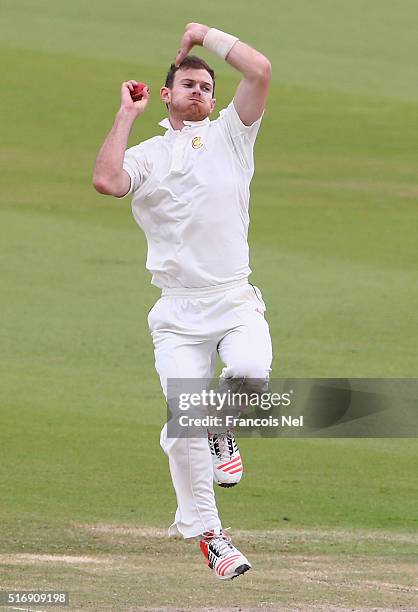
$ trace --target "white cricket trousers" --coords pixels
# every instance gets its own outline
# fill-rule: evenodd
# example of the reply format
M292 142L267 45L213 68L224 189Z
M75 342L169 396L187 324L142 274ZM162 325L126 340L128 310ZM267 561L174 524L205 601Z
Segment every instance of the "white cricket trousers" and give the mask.
M213 379L217 352L224 364L221 377L225 379L247 378L268 379L272 358L272 347L268 325L264 317L265 306L259 289L244 279L238 281L206 288L186 289L164 289L161 297L148 314L148 322L154 345L156 370L159 375L163 391L167 399L167 379ZM191 438L167 438L167 424L161 432L160 443L169 460L169 466L177 500L175 519L168 532L171 537L180 534L185 538L197 537L204 532L221 528L214 492L212 460L207 437Z

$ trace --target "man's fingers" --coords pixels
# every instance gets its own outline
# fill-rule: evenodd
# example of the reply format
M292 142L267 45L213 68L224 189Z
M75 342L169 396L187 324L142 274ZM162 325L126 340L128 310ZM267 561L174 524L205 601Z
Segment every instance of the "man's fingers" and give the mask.
M187 56L192 47L192 45L187 46L189 47L184 47L179 51L175 61L175 65L178 67L180 64Z
M193 46L191 35L186 31L182 37L180 49L177 54L175 61L175 65L178 67L180 63L184 60Z
M148 100L149 98L149 89L147 85L142 91L142 100Z
M210 28L202 24L191 22L186 25L186 29L181 40L180 49L177 54L175 61L175 65L178 67L188 54L195 45L203 45L203 41L205 36L207 32Z
M121 88L121 97L126 100L129 96L130 98L130 90L128 82L123 82Z
M183 56L181 50L180 50L177 55L174 63L177 68L180 64L183 58Z
M122 90L125 89L125 90L128 89L129 91L133 91L134 87L139 84L138 83L136 80L128 80L130 81L123 82L122 85Z

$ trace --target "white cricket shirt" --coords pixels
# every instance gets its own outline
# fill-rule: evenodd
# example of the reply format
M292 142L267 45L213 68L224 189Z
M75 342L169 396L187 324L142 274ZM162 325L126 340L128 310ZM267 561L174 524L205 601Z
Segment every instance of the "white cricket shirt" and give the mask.
M166 133L149 139L126 151L123 166L131 178L130 191L134 218L146 235L148 246L146 267L152 274L152 284L162 288L185 287L205 287L246 278L250 274L248 241L250 182L254 172L253 150L261 118L250 126L244 126L232 101L216 120L185 121L183 130L174 130L167 118L158 124L167 129Z

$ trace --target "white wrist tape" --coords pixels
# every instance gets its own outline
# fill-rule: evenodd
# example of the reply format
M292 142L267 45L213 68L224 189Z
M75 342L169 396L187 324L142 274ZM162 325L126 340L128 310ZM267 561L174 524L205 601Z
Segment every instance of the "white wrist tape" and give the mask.
M203 46L217 55L224 59L226 58L228 54L231 50L234 45L239 39L236 37L212 27L207 33L204 38L203 42Z

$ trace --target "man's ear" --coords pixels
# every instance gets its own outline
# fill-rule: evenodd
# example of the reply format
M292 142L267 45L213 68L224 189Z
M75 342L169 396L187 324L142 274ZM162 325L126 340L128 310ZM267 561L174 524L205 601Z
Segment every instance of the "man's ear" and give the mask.
M171 101L171 89L167 87L163 86L165 87L161 87L160 91L160 95L161 99L164 103L169 104Z
M216 104L216 99L214 98L212 98L211 103L211 108L210 112L211 114L214 109Z

